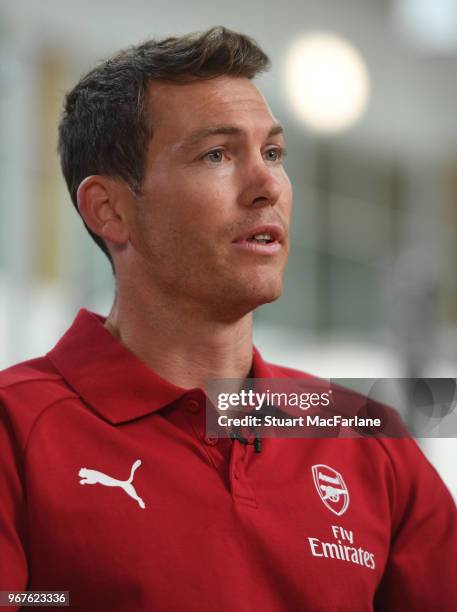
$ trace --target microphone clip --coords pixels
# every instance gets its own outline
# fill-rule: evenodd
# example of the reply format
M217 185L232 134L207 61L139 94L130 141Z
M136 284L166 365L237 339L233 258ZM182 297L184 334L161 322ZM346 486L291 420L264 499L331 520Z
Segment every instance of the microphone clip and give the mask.
M247 445L252 444L256 453L261 453L261 439L258 432L255 427L248 427L252 432L254 436L252 441L245 437L241 433L241 427L234 427L230 432L230 437L232 441L237 440L241 443Z

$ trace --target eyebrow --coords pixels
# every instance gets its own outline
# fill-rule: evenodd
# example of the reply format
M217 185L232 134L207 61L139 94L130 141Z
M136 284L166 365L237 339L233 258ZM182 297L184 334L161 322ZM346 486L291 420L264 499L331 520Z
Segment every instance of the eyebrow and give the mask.
M184 146L192 146L209 137L216 135L242 135L245 130L233 125L221 125L219 126L210 126L193 132L183 143ZM283 127L279 124L274 124L269 131L267 138L284 133Z

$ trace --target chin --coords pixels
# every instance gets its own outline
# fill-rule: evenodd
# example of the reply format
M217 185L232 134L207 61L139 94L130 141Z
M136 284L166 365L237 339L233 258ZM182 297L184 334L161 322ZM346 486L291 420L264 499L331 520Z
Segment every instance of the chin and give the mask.
M252 312L260 306L273 302L281 296L282 291L278 290L273 292L273 291L258 292L247 292L243 293L238 291L236 295L232 294L232 299L230 300L224 299L223 307L220 303L216 310L223 320L237 321L246 315Z
M273 293L271 292L260 297L259 299L256 307L273 302L280 298L282 294L282 291L280 291Z
M261 306L275 301L282 295L283 287L282 274L269 274L264 269L261 273L254 275L239 277L236 280L232 278L230 283L219 286L216 299L220 309L237 319L251 312Z
M283 289L282 280L272 280L272 283L262 283L262 286L251 287L248 293L246 301L252 304L251 310L253 310L261 305L273 302L281 297Z

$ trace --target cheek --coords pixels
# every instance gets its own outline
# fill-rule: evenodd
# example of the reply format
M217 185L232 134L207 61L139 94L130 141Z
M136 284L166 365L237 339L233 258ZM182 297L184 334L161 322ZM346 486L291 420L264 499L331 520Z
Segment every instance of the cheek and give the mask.
M193 245L193 250L205 250L205 244L214 243L215 238L222 239L227 233L227 229L233 221L236 192L232 174L229 170L222 172L222 168L202 171L176 171L162 172L148 185L138 218L138 232L156 251L159 244L168 248L172 244L176 245L178 240L182 251Z
M292 185L288 175L284 167L282 167L281 170L280 180L283 186L284 192L288 194L291 199L292 195Z
M218 227L222 228L229 222L230 216L233 212L231 205L232 188L218 173L218 180L214 177L195 177L191 180L180 184L179 189L175 189L169 202L172 217L178 228L185 225L199 233L204 240L205 229Z
M283 196L284 208L288 219L290 218L292 210L293 198L293 191L292 186L287 174L286 174L284 170L283 181Z

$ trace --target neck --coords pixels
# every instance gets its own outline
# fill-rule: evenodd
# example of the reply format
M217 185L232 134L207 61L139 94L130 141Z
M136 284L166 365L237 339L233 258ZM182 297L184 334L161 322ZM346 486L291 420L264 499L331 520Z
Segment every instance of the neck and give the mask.
M234 378L244 378L248 376L252 360L252 313L245 314L235 321L212 316L197 304L180 304L157 295L141 296L130 290L126 293L118 290L116 299L104 326L144 363L154 370L158 375L172 383L183 388L203 387L207 379Z

